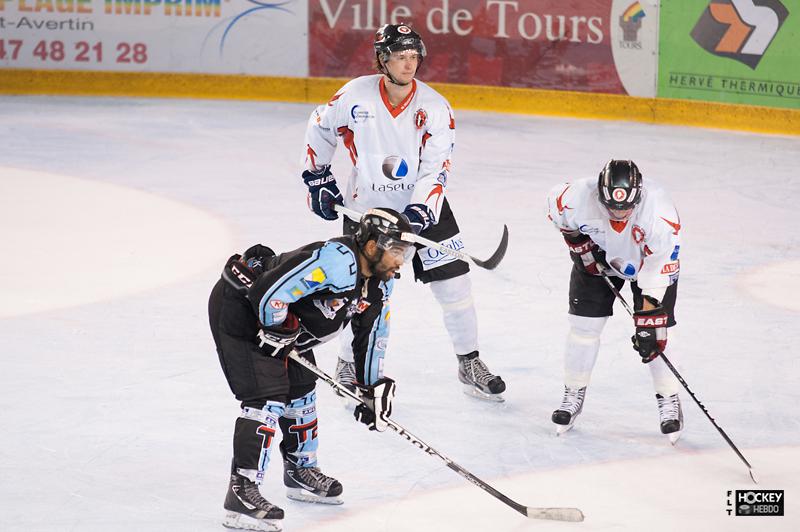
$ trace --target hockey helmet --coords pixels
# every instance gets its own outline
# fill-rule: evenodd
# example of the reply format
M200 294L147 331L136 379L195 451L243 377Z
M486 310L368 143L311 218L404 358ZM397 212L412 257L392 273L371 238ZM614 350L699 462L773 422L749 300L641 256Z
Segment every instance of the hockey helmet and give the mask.
M598 183L598 192L600 201L608 210L623 211L632 209L641 201L642 193L642 175L634 162L630 160L610 160L599 174Z
M415 50L419 55L419 65L427 54L425 46L419 34L414 31L411 27L405 24L384 24L376 33L374 44L373 44L379 66L388 61L391 53L406 50Z
M355 237L357 244L362 250L369 240L375 240L378 248L381 252L378 262L384 251L403 256L405 261L410 260L415 249L413 244L410 240L406 240L407 235L414 235L413 229L405 217L393 209L387 208L374 208L368 210L361 218Z

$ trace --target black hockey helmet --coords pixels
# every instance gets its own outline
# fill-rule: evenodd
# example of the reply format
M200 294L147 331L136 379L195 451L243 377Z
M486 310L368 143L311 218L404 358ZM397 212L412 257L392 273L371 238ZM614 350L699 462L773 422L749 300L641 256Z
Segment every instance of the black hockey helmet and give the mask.
M383 252L389 250L403 254L406 260L410 260L414 247L411 241L405 239L406 235L414 235L413 229L405 217L393 209L387 208L372 208L362 215L355 237L356 243L362 250L369 240L375 240L382 254L375 260L380 262Z
M600 201L608 210L626 210L634 208L641 200L642 175L635 163L630 160L615 160L611 159L599 174L598 183L598 192Z
M414 31L409 25L403 24L384 24L376 33L375 40L373 45L378 61L378 65L382 70L382 64L388 60L392 52L407 50L415 50L419 55L419 65L427 54L425 46L419 34Z

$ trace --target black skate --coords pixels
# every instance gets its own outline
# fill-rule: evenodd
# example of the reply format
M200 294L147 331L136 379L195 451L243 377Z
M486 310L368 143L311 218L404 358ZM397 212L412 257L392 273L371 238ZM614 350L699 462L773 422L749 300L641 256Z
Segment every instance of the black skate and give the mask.
M565 386L563 399L559 408L553 412L551 419L557 425L556 430L558 436L570 430L577 417L582 411L583 403L585 398L586 386L578 389L573 389Z
M670 441L673 445L677 442L681 435L683 427L683 416L679 398L677 393L666 397L656 394L658 405L661 432L669 437Z
M273 532L282 530L281 521L284 517L284 510L270 503L262 497L257 484L244 476L235 472L231 474L229 485L224 504L226 515L223 521L223 525L228 528Z
M488 369L484 362L479 357L478 351L474 351L466 355L457 355L458 361L458 376L459 380L464 386L464 392L469 395L483 399L499 402L505 401L502 395L506 388L506 385L500 376L493 375Z
M316 467L297 467L295 463L288 459L284 459L284 483L287 488L287 498L305 502L339 505L344 501L339 497L343 490L341 483L335 479L325 475Z

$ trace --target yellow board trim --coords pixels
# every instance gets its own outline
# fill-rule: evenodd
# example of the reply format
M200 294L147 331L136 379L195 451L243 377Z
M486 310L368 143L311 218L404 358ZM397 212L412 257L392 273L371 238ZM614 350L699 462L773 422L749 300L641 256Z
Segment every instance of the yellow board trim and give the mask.
M482 111L611 120L621 120L739 130L763 133L800 135L800 110L661 98L638 98L620 95L437 83L430 83L450 101L454 108ZM229 75L48 70L0 69L0 94L30 95L35 94L60 95L231 99L318 103L327 101L346 80L333 78L300 78Z

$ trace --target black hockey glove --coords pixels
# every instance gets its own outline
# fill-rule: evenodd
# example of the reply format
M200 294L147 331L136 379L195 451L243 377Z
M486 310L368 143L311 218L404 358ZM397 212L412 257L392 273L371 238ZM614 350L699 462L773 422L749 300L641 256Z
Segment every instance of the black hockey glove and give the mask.
M280 358L286 358L293 348L296 340L299 334L299 320L292 312L288 312L285 320L281 325L269 327L262 327L257 334L257 339L261 352L266 356L270 356Z
M566 233L563 235L570 252L570 256L576 267L583 272L596 276L600 274L600 269L607 268L605 257L605 252L594 243L589 236L579 233L576 235Z
M387 419L392 414L392 401L395 395L396 386L394 380L387 377L383 377L370 386L356 385L358 394L365 403L356 406L354 413L355 419L367 425L370 430L375 430L380 432L385 431L388 426Z
M252 271L259 275L264 272L264 263L267 259L275 256L275 252L270 248L260 244L256 244L245 251L242 257L242 259Z
M338 218L338 214L333 204L343 204L343 199L335 180L330 170L330 166L326 165L321 169L315 172L307 170L303 172L302 176L308 188L308 198L309 208L317 215L327 220L334 220Z
M663 307L657 300L649 296L643 296L656 307L650 310L636 310L633 315L636 331L632 337L633 347L639 354L642 358L642 363L649 363L660 355L666 347L667 341L667 330L668 316Z
M419 234L430 227L434 222L434 215L428 206L424 204L409 204L402 213L404 215L416 234Z

